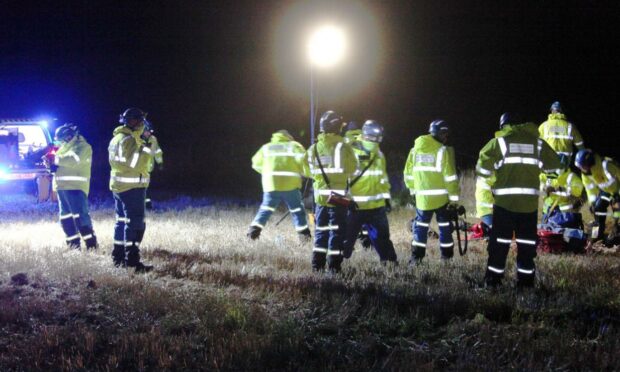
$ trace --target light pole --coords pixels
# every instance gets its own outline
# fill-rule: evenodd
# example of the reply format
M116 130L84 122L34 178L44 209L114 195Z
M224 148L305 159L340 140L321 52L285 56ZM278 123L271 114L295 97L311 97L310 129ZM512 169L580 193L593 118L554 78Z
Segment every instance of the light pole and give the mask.
M318 102L318 92L316 80L316 69L322 69L329 68L339 63L344 57L346 50L346 39L344 31L340 28L330 25L326 25L316 29L310 36L307 46L307 50L310 63L310 128L311 144L314 144L315 134L315 127Z

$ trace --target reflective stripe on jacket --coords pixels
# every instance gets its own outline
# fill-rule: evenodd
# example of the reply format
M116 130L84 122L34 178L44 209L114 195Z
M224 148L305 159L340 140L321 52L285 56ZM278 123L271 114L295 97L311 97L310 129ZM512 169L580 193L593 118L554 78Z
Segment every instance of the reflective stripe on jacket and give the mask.
M416 139L413 147L410 151L404 170L404 178L406 186L410 189L410 193L415 196L417 208L421 210L433 210L441 207L451 201L458 201L460 190L456 171L454 151L453 147L445 146L430 135L423 135Z
M351 187L351 194L359 209L364 210L379 208L385 206L385 200L391 198L390 193L390 185L386 168L386 161L384 155L380 150L378 146L370 151L364 148L362 141L354 141L352 146L359 164L359 169L352 175L352 181L362 174ZM372 163L365 172L361 173L368 165L372 160Z
M276 132L272 135L271 142L264 145L258 150L252 158L252 168L262 175L262 187L264 192L279 191L288 191L301 188L301 178L304 172L303 166L305 149L301 144L292 140L284 134Z
M546 141L557 154L563 154L569 157L573 155L573 145L579 150L584 148L584 145L582 137L575 125L567 121L565 115L561 113L553 113L548 115L548 120L542 123L539 127L539 137Z
M589 175L582 173L582 180L585 187L589 202L593 203L601 190L611 195L617 194L620 189L620 168L614 160L610 158L602 158L597 154L595 154L595 163L592 167Z
M318 205L325 206L332 206L327 203L328 197L332 191L343 195L347 192L347 187L349 179L358 168L357 159L351 146L344 143L343 139L340 135L329 133L321 133L318 137L317 142L308 149L304 157L305 163L304 171L307 176L313 178L313 182L315 201ZM329 188L322 174L315 156L315 147L324 170L329 180L331 188Z
M496 179L492 190L496 205L513 212L528 213L536 211L538 207L539 183L539 173L544 172L557 174L560 163L558 156L545 141L539 138L534 124L529 123L517 125L506 125L498 133L495 138L489 141L480 152L476 171L479 175L487 177L495 174Z
M136 188L146 188L149 184L149 164L153 155L152 151L144 141L140 137L143 131L144 127L142 126L133 131L128 126L119 126L114 130L112 139L108 147L109 161L111 167L110 190L117 193L123 192Z
M55 155L54 162L58 167L54 174L53 183L53 190L82 190L87 196L89 192L92 158L92 149L83 136L77 135L70 141L60 146Z
M544 198L544 203L546 207L550 207L555 204L563 212L570 212L574 210L573 206L575 199L580 199L584 189L583 184L579 176L567 168L556 178L549 178L544 174L540 174L541 184L545 189L548 185L556 189Z

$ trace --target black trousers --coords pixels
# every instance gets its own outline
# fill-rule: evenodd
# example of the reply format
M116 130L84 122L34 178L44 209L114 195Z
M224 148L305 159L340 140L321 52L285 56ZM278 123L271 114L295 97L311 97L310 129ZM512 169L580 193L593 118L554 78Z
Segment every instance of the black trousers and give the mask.
M367 229L369 238L373 247L379 256L381 262L390 261L397 261L396 253L390 237L389 225L385 208L382 207L368 210L350 210L347 217L346 230L344 245L344 254L345 258L349 258L352 252L359 233L364 225Z
M535 267L534 258L536 257L537 237L537 211L529 213L523 213L513 212L498 206L494 204L493 215L493 228L491 231L488 247L488 262L486 272L486 280L488 284L494 285L499 284L504 276L506 261L514 233L517 245L517 278L518 284L525 285L533 285L535 277Z

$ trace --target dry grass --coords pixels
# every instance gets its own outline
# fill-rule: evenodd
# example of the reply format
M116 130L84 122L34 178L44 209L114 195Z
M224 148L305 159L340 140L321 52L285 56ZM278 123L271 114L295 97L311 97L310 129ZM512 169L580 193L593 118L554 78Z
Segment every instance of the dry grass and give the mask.
M523 292L514 291L512 277L500 291L488 292L472 285L482 277L486 256L483 245L475 243L466 257L456 257L449 265L439 262L435 239L425 267L408 269L411 209L399 208L389 216L400 263L399 267L381 267L375 253L359 247L340 275L332 277L310 271L311 246L299 244L289 220L274 228L272 221L258 242L249 242L243 235L256 210L252 208L218 205L166 210L150 214L142 252L145 260L155 264L157 270L145 276L114 268L109 257L114 213L106 203L92 211L102 249L94 253L66 251L52 208L32 206L24 200L1 206L3 222L0 245L0 370L75 369L100 370L304 370L519 369L598 370L619 368L620 283L618 277L620 260L616 254L538 257L539 281L536 289ZM514 258L511 254L508 271L514 271ZM471 185L464 184L464 192L474 194Z

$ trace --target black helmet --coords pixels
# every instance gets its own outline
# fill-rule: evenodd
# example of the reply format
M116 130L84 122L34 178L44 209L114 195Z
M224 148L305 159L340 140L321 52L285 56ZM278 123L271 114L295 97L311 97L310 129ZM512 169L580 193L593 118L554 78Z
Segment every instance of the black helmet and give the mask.
M438 119L439 120L434 120L429 126L429 133L435 136L441 132L445 131L449 131L449 129L448 125L444 120Z
M140 121L143 121L146 117L147 113L143 112L141 109L137 108L128 108L121 114L119 119L119 123L123 124L127 124L129 119L136 119Z
M341 129L343 125L342 117L337 114L334 111L331 110L324 112L320 119L320 132L325 133L340 133Z
M582 149L577 152L575 159L575 166L585 173L589 173L591 168L595 163L595 156L592 150L588 149Z
M347 131L355 130L359 129L359 125L354 121L350 121L345 125L344 129L345 133Z
M506 112L501 115L499 123L500 130L503 126L511 124L513 125L515 124L519 124L519 118L517 114L508 112Z
M566 154L558 154L562 170L563 169L565 169L569 167L570 163L570 156Z
M383 126L374 120L367 120L364 124L362 128L362 139L368 141L372 142L381 143L382 142L384 129Z
M78 134L78 129L76 125L72 123L65 123L65 124L57 128L55 132L54 139L56 141L67 141L74 137L74 136Z
M561 113L563 112L561 105L559 101L554 101L556 102L553 102L550 108L550 111L555 112L553 111Z

